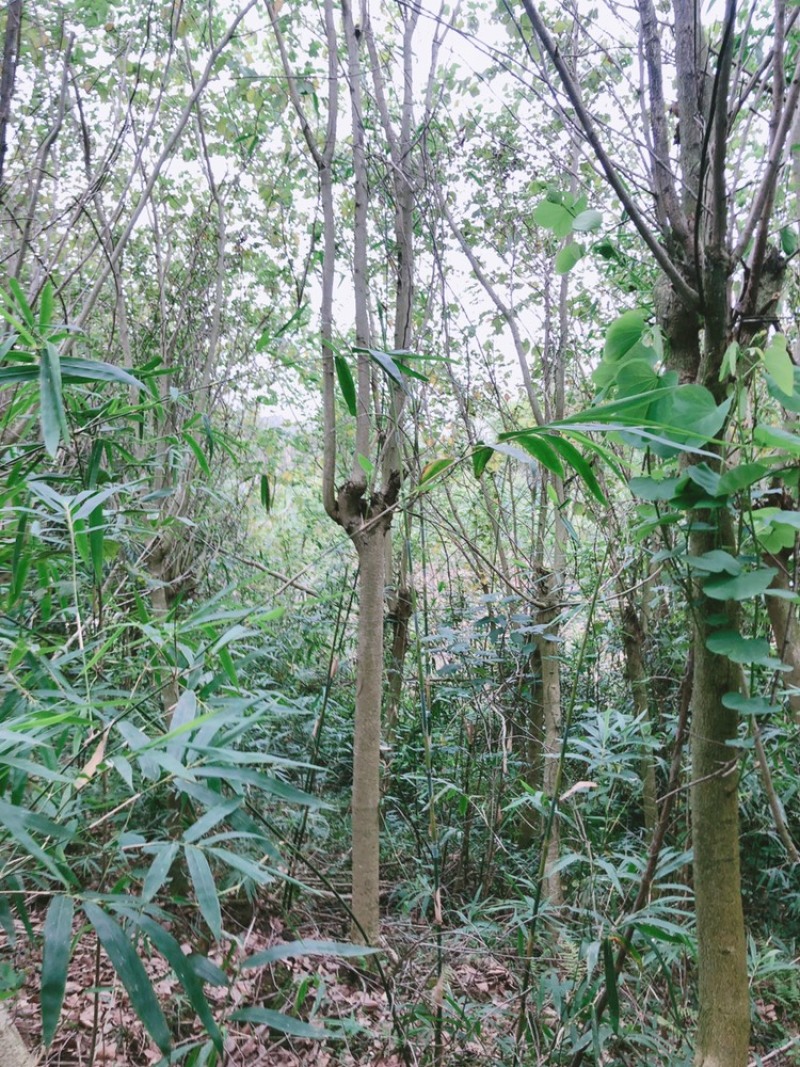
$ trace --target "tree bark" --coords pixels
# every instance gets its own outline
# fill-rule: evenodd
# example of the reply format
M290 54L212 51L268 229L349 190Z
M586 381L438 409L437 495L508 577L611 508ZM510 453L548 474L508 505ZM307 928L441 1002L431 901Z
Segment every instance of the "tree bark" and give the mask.
M691 802L694 880L698 947L699 1003L695 1059L696 1067L743 1067L747 1063L750 1025L744 918L741 895L739 845L738 751L732 744L737 738L738 714L722 705L723 695L739 688L735 664L707 650L705 642L711 631L706 618L719 614L720 604L700 595L695 624L692 723L692 781ZM693 555L716 548L715 540L705 532L693 535ZM729 605L729 627L736 628L736 614Z
M353 940L363 943L376 944L380 931L379 885L380 872L379 841L381 709L383 670L383 626L385 567L385 527L380 523L353 537L359 560L359 603L357 683L354 730L352 813L352 910L354 918Z

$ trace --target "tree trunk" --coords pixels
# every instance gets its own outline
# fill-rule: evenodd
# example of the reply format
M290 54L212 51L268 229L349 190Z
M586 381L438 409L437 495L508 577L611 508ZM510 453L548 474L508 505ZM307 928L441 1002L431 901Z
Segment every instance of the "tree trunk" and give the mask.
M631 689L634 711L641 724L643 739L640 763L640 772L643 792L642 799L644 827L649 837L655 829L658 815L655 764L652 750L646 743L650 730L650 706L648 676L643 653L645 637L644 627L638 613L631 603L624 608L621 629L627 676Z
M692 725L692 779L691 806L699 982L699 1009L695 1053L696 1067L743 1067L747 1064L750 1022L744 922L741 896L739 846L738 750L730 744L737 738L738 713L723 707L722 696L738 688L735 667L729 660L706 649L706 639L711 631L706 618L719 614L720 603L701 597L695 623ZM693 554L700 554L716 546L712 538L703 533L694 535ZM731 629L736 627L735 613L729 609Z
M352 537L358 553L360 567L359 578L358 667L354 730L352 817L352 910L354 918L353 940L360 943L376 944L380 933L379 884L379 823L381 712L383 661L383 615L385 572L385 530L381 522Z

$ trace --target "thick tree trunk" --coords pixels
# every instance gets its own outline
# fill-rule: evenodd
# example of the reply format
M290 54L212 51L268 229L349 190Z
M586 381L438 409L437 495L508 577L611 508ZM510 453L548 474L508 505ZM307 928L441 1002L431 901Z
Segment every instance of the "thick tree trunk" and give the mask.
M353 537L360 563L359 581L358 664L354 732L352 813L352 910L354 919L353 940L360 943L376 944L380 931L379 886L380 869L379 847L380 757L382 682L383 674L383 617L385 570L385 529L380 522Z

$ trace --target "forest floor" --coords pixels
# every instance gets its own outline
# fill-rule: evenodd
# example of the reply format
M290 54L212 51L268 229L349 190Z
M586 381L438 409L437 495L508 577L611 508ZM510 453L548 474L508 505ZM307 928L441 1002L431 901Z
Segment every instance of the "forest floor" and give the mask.
M487 1067L507 1062L516 1023L519 981L512 961L472 932L448 932L443 947L447 965L440 969L435 929L403 917L385 923L386 972L390 977L394 1006L375 971L364 967L364 961L325 955L282 960L260 968L242 969L243 962L254 954L296 940L342 939L341 923L331 916L322 930L307 917L290 931L279 917L260 912L256 919L233 930L227 940L208 948L207 957L230 977L227 986L206 985L206 995L215 1018L224 1025L225 1067L416 1067L420 1063L438 1062L449 1067ZM53 1043L40 1060L42 1067L152 1067L163 1058L132 1008L127 994L94 934L75 926L77 941L71 960L60 1026ZM0 939L0 960L25 979L8 1006L19 1030L31 1050L41 1047L41 1022L39 1005L40 937L32 939L21 930L14 946ZM155 954L141 958L180 1048L208 1041L179 983L163 959ZM238 1009L261 1005L319 1026L337 1026L340 1034L332 1041L309 1040L229 1019ZM796 1043L754 1051L750 1067L797 1067L800 1037ZM548 1054L531 1049L529 1061L547 1067ZM30 918L34 935L39 935L44 917L34 912ZM435 1056L438 1008L441 1012L439 1056ZM400 1052L399 1032L406 1040L406 1058Z

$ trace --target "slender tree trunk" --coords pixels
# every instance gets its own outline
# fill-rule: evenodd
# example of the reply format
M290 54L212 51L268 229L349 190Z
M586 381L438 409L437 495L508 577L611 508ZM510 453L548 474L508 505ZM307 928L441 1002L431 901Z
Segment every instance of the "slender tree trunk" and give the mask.
M649 732L650 714L650 697L648 677L643 651L645 639L644 627L638 613L631 603L624 608L621 630L627 677L630 684L635 714L642 724L641 729L645 742ZM657 823L657 788L655 766L652 749L643 742L640 763L643 794L642 798L644 826L648 836L652 834Z
M354 941L376 944L380 931L379 884L380 869L379 852L380 757L383 665L383 629L385 566L385 528L380 524L353 537L359 560L359 604L357 685L354 730L352 813L353 828L352 877L352 910L355 918Z
M738 750L731 745L737 739L738 713L724 707L721 697L739 687L734 663L707 650L705 642L711 631L706 618L719 614L720 604L700 596L695 626L692 719L692 781L691 802L694 882L697 925L699 988L699 1009L696 1042L696 1067L744 1067L748 1058L750 1021L744 921L741 894L739 844ZM697 555L716 547L713 535L694 534L692 552ZM731 629L736 627L735 613L729 608Z

